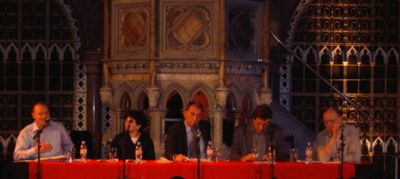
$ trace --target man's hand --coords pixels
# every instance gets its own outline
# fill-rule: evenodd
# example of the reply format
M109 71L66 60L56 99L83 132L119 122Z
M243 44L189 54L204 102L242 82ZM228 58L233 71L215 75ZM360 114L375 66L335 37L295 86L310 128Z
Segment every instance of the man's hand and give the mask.
M188 161L188 158L184 155L180 154L176 154L175 156L174 154L173 160L179 162L184 162Z
M250 153L246 155L247 156L242 157L241 161L254 161L256 159L256 155L254 153Z
M35 151L36 152L38 151L38 147L39 147L40 144L40 151L42 153L46 153L51 151L53 147L52 146L51 144L46 144L40 143L39 145L37 145L36 144Z
M333 124L332 130L333 136L337 136L336 135L339 131L342 125L343 121L343 117L342 116L338 118L337 118Z

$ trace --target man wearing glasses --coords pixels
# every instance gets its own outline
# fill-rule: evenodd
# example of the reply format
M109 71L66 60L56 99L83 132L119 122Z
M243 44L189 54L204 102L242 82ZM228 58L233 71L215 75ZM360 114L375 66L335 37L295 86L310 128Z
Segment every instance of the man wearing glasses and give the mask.
M345 125L343 122L343 117L340 111L335 108L331 107L323 111L322 116L324 124L326 129L320 132L317 137L316 142L318 157L319 161L325 162L330 161L339 161L340 153L340 137L341 129L343 126L344 148L344 161L351 162L359 162L361 155L361 149L359 133L355 127L351 125Z
M284 146L284 142L283 129L279 126L271 122L272 115L272 111L268 105L264 104L256 106L251 115L251 119L248 124L241 126L235 128L233 136L233 140L231 148L231 152L230 156L231 160L252 161L273 160L271 157L277 157L273 159L274 160L281 161L286 159L286 151ZM271 153L276 153L271 155L266 155L268 150L272 145Z

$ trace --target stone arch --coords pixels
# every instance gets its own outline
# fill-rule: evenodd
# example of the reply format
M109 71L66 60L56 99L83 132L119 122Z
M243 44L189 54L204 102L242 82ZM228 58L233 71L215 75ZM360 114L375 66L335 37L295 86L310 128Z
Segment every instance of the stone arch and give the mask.
M137 108L139 104L138 102L139 98L142 94L143 93L144 93L148 96L147 88L145 87L147 87L143 82L139 82L135 87L133 91L132 98L132 106L133 104L134 108Z
M372 64L372 54L370 50L366 47L364 47L361 51L360 56L360 60L362 64L366 64L364 60L364 58L368 57L369 59L368 64Z
M25 51L28 50L31 56L32 59L34 56L34 51L32 47L31 48L30 44L27 43L21 48L19 56L21 57L21 61L24 56Z
M319 51L318 56L319 56L318 60L318 63L322 64L323 62L324 64L323 58L326 54L328 58L327 60L329 63L332 59L332 54L330 50L327 46L325 46Z
M56 51L58 54L58 60L61 60L63 57L63 51L58 44L52 44L48 50L47 54L48 58L48 60L51 60L52 56L53 50L57 50Z
M230 84L228 88L229 88L229 94L232 94L234 99L236 103L236 107L235 105L236 110L241 110L241 106L237 104L239 103L238 102L242 99L240 99L241 93L239 88L237 84L236 85L234 81L232 84Z
M62 52L60 60L64 60L65 55L66 51L67 53L69 48L72 56L72 59L75 59L75 51L73 47L69 44L67 44L62 48Z
M305 59L305 53L303 49L299 46L295 46L297 47L292 51L299 57L300 57L300 58L304 63ZM294 58L296 57L292 57L291 59L291 63L296 63L296 60L299 60Z
M168 100L169 95L173 92L175 91L181 96L183 104L184 106L188 101L189 100L185 97L186 91L186 89L182 86L179 84L172 84L164 90L161 95L159 104L159 108L163 110L164 110L168 109L166 107Z
M388 62L389 64L389 59L390 61L389 57L393 54L395 56L396 60L396 64L399 64L399 53L395 50L397 49L392 48L388 51L387 55L388 53L387 57L388 55L387 59L388 57L387 62L388 60L387 64Z
M64 0L57 0L57 2L60 6L62 8L59 8L63 11L66 18L69 24L70 29L72 33L71 32L74 43L73 41L75 49L77 52L81 46L80 38L78 34L77 21L77 20L72 17L72 11L69 5L66 5L64 2Z
M305 51L305 56L306 56L305 58L307 63L311 63L308 61L308 57L312 52L313 54L314 62L312 63L318 63L317 53L316 49L311 46L309 46Z
M375 65L376 63L376 58L380 55L382 55L383 59L383 64L387 64L387 56L384 50L380 47L374 52L373 57L373 59L372 60Z
M36 60L37 54L38 53L40 49L42 49L44 57L45 60L49 58L48 57L47 55L45 46L41 43L39 43L34 49L34 56L31 58L34 60Z
M373 145L373 147L374 156L376 152L382 152L380 151L375 151L378 147L378 145L381 145L382 149L381 147L383 153L387 151L383 151L386 149L384 141L380 138L382 137L377 137L373 142L372 147Z
M331 62L333 62L335 64L343 64L344 60L343 53L342 49L338 46L331 52L331 57L334 57L332 58L331 58Z
M207 86L203 84L199 83L201 84L196 85L190 89L189 93L188 94L190 95L189 100L191 100L195 94L196 92L201 91L206 95L209 105L209 109L215 109L217 107L216 98L213 91Z
M16 47L14 43L11 43L5 50L4 59L7 61L9 57L9 52L13 49L14 49L17 56L16 57L17 60L20 59L19 56L18 48Z
M360 55L358 51L353 47L355 46L352 46L346 53L346 59L349 64L353 64L353 58L352 60L353 56L352 58L353 54L356 58L356 62L359 63L360 61Z
M119 87L117 92L115 94L113 98L113 102L111 102L115 105L112 105L118 108L116 109L119 109L121 105L120 102L121 102L120 100L125 92L129 94L133 91L133 90L132 86L126 83L123 84ZM132 101L132 95L128 95L131 97L129 98L132 103L133 99Z

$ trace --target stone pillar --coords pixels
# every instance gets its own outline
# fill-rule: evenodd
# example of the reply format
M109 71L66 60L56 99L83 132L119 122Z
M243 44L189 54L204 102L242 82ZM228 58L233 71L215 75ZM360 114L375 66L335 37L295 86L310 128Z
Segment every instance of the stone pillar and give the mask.
M162 129L163 131L162 125L163 119L162 121L163 115L164 113L161 111L157 109L150 109L149 108L148 113L150 120L150 135L153 141L155 150L156 158L158 158L164 154L164 150L162 135L163 134Z
M260 102L262 104L270 104L272 101L272 92L269 85L269 80L270 72L269 68L270 54L270 32L269 34L270 28L270 4L269 0L266 0L264 4L263 11L263 31L262 52L262 57L264 65L264 70L262 76L262 88L259 92Z
M87 73L87 104L86 109L87 113L86 130L92 134L93 138L94 148L95 152L94 157L99 158L101 154L101 113L100 98L99 91L101 78L100 75L100 66L99 68L100 54L97 52L83 52L81 56L81 60L84 65L86 65Z
M227 88L218 88L216 92L217 104L217 109L214 111L212 123L213 135L213 142L215 146L219 148L222 146L223 142L223 119L225 116L225 109L226 101L229 91Z

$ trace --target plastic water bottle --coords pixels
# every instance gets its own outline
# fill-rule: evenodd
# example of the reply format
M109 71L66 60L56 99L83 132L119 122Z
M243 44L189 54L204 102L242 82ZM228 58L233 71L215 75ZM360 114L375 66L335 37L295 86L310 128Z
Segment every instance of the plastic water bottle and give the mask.
M212 145L212 143L213 142L209 141L206 149L207 159L208 161L212 161L213 159L214 153L214 149Z
M82 141L81 144L80 149L80 153L81 159L85 161L86 159L87 161L87 146L85 141Z
M306 162L307 163L311 163L312 161L313 151L311 142L308 142L305 150Z
M142 161L142 153L143 155L142 147L140 142L137 142L135 150L135 162L137 163L141 163Z

